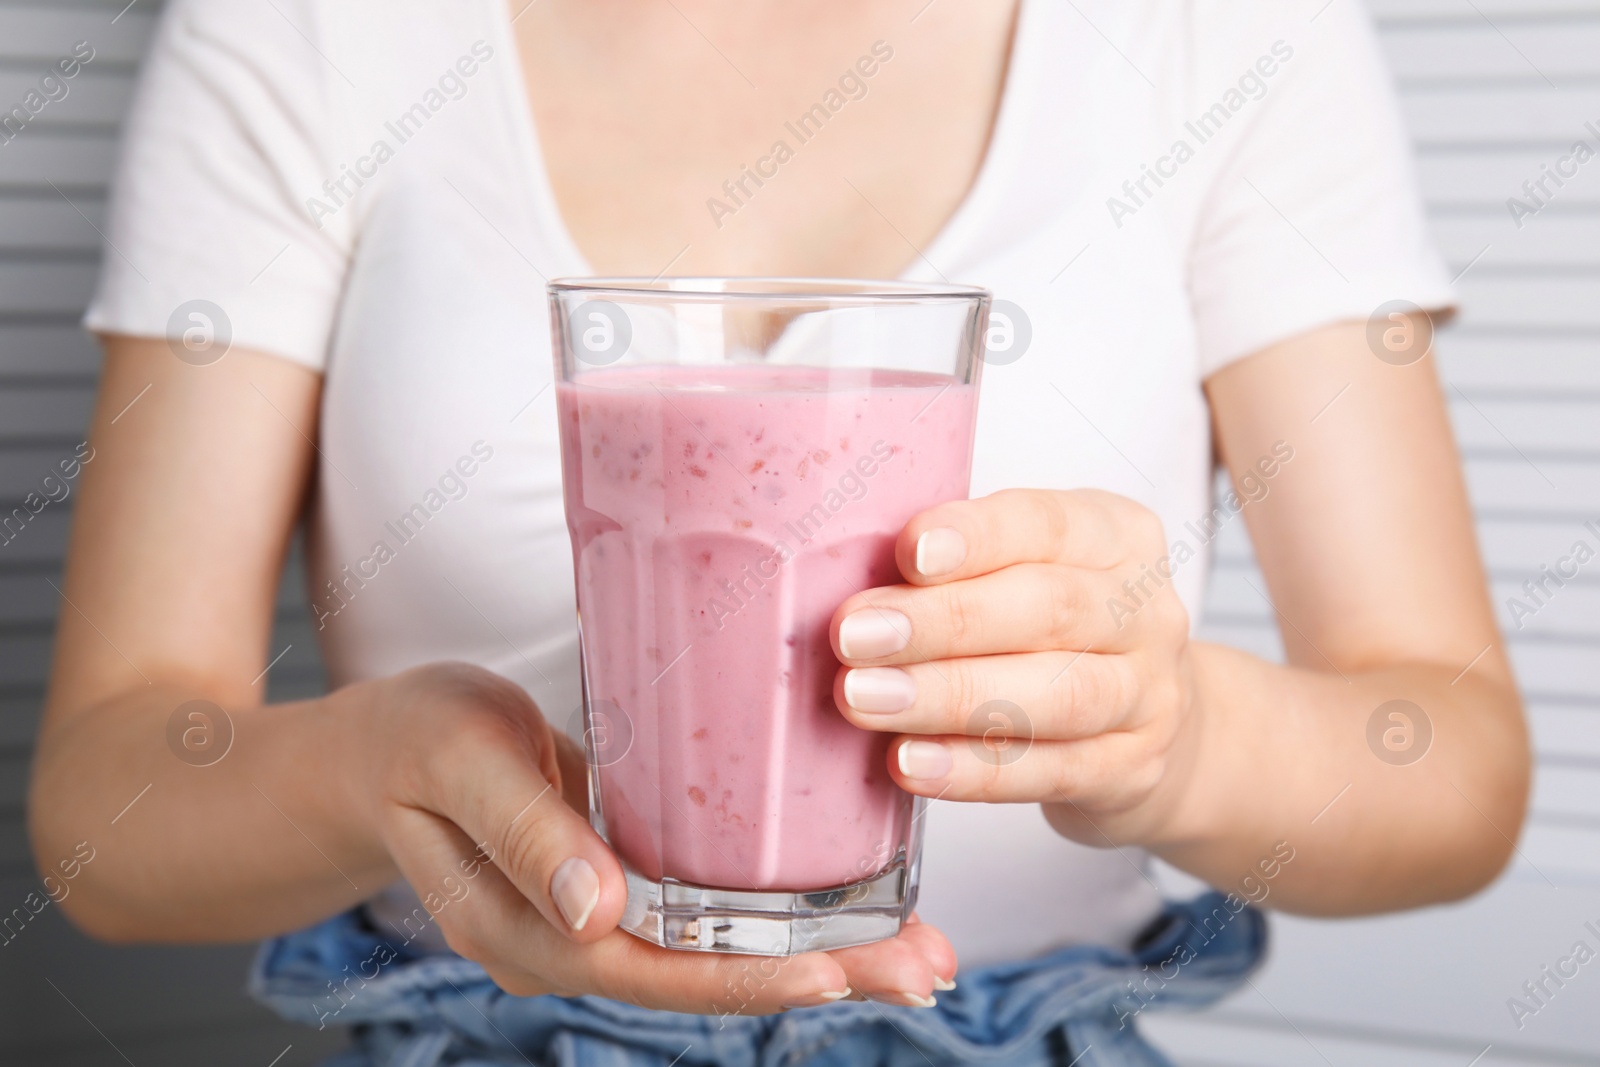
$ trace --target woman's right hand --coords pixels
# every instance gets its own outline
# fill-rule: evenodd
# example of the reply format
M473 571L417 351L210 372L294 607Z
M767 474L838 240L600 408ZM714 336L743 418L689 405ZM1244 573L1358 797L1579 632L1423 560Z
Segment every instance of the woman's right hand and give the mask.
M652 945L617 928L627 898L623 871L616 858L586 820L586 770L578 748L548 724L522 688L486 670L461 663L424 666L362 686L363 731L373 742L365 749L362 794L371 803L370 819L400 870L426 904L453 950L481 964L500 988L515 995L598 995L650 1008L690 1013L761 1015L789 1008L824 1004L854 994L887 1003L926 1007L936 988L948 988L957 966L954 951L939 931L913 920L893 939L855 948L777 958L670 950Z

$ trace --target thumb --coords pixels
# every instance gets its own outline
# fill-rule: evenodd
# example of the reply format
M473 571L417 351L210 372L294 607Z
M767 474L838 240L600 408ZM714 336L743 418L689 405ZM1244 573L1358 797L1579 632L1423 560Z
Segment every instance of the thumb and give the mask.
M571 752L558 752L556 737L541 718L537 728L519 732L513 744L503 735L474 746L447 787L446 815L474 840L522 895L531 901L555 928L580 943L595 942L615 928L626 905L627 888L621 865L605 843L563 795L563 780L580 796L585 778L580 756L574 765Z

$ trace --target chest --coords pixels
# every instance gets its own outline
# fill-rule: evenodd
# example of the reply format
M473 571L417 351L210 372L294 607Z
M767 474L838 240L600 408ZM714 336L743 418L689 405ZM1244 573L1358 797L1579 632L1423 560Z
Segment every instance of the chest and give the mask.
M641 0L542 0L512 23L527 94L554 196L574 241L596 273L761 274L893 277L915 260L965 198L984 159L1005 81L1015 15L1014 0L920 8L925 0L866 5L822 2L791 4L646 3Z

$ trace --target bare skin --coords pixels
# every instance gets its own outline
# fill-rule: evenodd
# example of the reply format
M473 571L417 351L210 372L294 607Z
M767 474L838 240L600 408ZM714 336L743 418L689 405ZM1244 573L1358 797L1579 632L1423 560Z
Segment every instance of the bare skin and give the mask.
M860 4L677 4L615 0L596 3L539 0L514 22L549 175L564 217L591 266L599 273L686 273L894 278L927 246L965 197L980 167L1002 91L1014 20L1013 3L934 4L911 22L927 1ZM865 91L805 144L785 130L879 42L894 54L861 82ZM715 220L704 202L713 195L737 207L721 186L767 153L779 136L795 144L794 157L764 186L746 185L748 200L734 215Z
M1149 512L1120 497L1021 490L936 508L914 519L897 547L905 582L842 605L835 622L841 714L897 736L890 769L908 790L947 799L1040 803L1061 833L1086 843L1145 846L1219 886L1289 841L1298 852L1274 884L1279 907L1319 914L1362 913L1456 898L1483 886L1505 865L1527 792L1527 742L1494 622L1432 358L1402 369L1378 363L1359 329L1335 325L1233 364L1207 381L1221 459L1237 477L1284 439L1297 453L1269 497L1245 512L1284 631L1289 665L1190 640L1170 586L1120 628L1105 609L1108 590L1155 561L1167 541ZM356 903L401 875L432 892L482 845L495 858L438 914L451 944L515 994L591 992L678 1011L727 1010L748 958L666 953L615 929L625 896L620 868L581 815L582 766L524 693L476 667L442 664L268 707L255 680L264 667L281 561L310 486L321 380L273 356L237 351L199 369L174 360L163 340L111 337L73 529L64 608L30 800L35 853L42 866L89 836L97 850L63 909L89 932L111 940L240 940L293 929ZM528 86L560 208L587 259L600 271L894 276L940 228L971 187L1002 84L1012 14L1006 5L836 5L826 19L788 6L541 0L516 22ZM895 1003L917 1003L955 975L954 951L936 930L915 923L895 941L791 959L738 1004L746 1014L823 1002L847 989ZM862 99L717 228L703 201L879 38L896 48ZM957 735L976 704L1002 696L1029 708L1036 739L1027 757L997 770ZM178 704L206 699L229 711L238 732L227 760L195 769L171 758L164 731ZM1408 768L1384 764L1365 743L1366 720L1381 702L1412 699L1427 711L1436 732L1428 757ZM847 656L838 627L857 607L902 611L917 652ZM902 711L867 711L847 699L844 672L856 668L907 669L916 701ZM593 869L592 899L581 929L551 898L556 868L575 856ZM966 550L955 570L927 575L916 568L919 538L932 528L955 530ZM914 781L900 770L898 752L913 740L936 741L911 768L943 772ZM1308 419L1350 382L1338 405L1312 425Z

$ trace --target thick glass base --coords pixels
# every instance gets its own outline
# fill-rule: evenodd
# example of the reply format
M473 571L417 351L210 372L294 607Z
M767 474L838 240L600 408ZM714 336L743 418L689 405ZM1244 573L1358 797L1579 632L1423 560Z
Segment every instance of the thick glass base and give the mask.
M625 866L629 900L620 925L634 935L663 947L680 950L784 956L856 946L896 936L916 902L916 865L901 854L885 869L870 879L845 886L808 892L756 892L694 886L667 879L656 883Z

